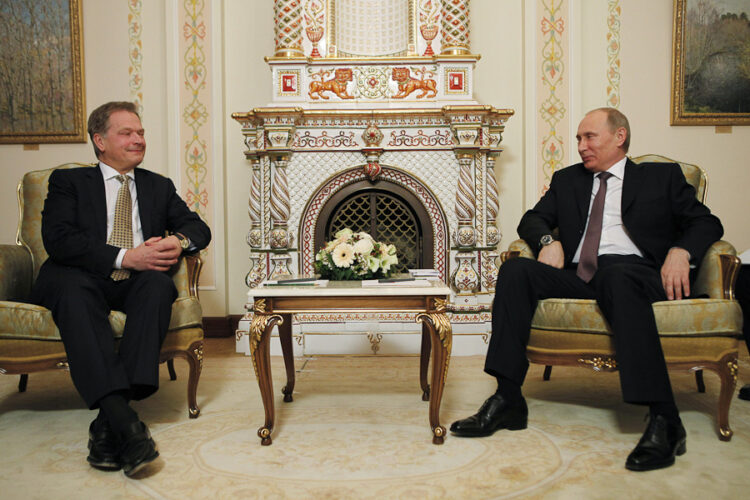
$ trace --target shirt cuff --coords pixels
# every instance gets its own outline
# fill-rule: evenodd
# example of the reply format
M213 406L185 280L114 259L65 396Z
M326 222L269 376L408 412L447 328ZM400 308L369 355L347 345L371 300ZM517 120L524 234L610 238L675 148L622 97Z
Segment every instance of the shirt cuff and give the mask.
M127 249L121 248L118 253L114 266L115 269L122 269L122 262L124 258L125 252L126 254Z

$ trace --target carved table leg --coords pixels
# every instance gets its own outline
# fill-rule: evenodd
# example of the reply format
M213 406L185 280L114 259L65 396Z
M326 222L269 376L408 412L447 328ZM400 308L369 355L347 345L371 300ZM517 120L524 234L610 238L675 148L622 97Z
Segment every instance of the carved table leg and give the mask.
M281 391L284 395L284 402L293 402L293 392L295 384L295 371L293 355L292 336L292 327L291 314L282 315L283 321L279 325L279 335L287 377L287 382Z
M432 343L432 379L429 410L429 419L433 434L433 444L443 444L446 430L439 422L439 410L448 367L452 343L452 328L446 315L441 312L431 312L417 315L417 320L422 322L430 332Z
M258 430L258 435L261 439L261 445L268 445L272 444L271 433L274 423L274 411L273 388L270 363L269 342L271 331L277 323L283 324L283 318L279 315L262 314L256 311L253 318L250 329L250 352L261 394L265 412L265 425Z
M431 336L430 331L426 324L423 323L422 328L421 348L420 355L420 384L423 392L422 399L424 401L430 401L430 386L427 379L428 374L429 360L431 352Z

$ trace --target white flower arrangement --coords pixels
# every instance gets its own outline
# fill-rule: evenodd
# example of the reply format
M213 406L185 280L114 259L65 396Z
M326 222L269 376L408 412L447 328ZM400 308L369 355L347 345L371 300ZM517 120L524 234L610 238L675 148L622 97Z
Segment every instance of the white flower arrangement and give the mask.
M338 280L359 280L385 278L391 273L391 267L398 263L396 252L394 245L375 241L369 234L362 232L355 233L350 229L346 228L339 231L335 234L335 239L329 242L316 254L315 269L323 279Z

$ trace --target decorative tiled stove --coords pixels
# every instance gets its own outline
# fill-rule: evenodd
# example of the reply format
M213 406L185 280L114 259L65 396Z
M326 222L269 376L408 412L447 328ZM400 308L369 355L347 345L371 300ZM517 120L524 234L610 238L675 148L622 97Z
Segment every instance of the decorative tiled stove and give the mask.
M266 59L271 69L274 98L269 106L231 115L241 124L250 167L249 228L250 265L245 284L254 288L264 279L282 274L313 273L314 252L324 243L315 237L321 211L340 190L357 183L372 183L373 189L388 190L391 185L407 190L427 214L431 225L433 266L453 290L450 312L454 335L454 355L484 353L490 329L490 308L497 270L499 235L496 224L499 204L494 166L498 157L505 123L514 111L478 104L473 98L473 73L479 56L470 54L468 40L468 0L419 1L415 0L276 0L276 54ZM418 354L422 329L411 314L341 314L325 315L297 314L293 328L296 354ZM248 333L251 317L250 312L241 320L237 335L237 351L249 353ZM346 27L368 26L371 30L363 36ZM277 341L272 343L273 352L280 352Z

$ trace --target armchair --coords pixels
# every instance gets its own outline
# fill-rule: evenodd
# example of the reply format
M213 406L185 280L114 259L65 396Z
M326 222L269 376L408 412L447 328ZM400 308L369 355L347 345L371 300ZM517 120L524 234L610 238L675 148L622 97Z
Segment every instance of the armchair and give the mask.
M729 409L737 378L739 340L742 335L742 314L738 303L734 299L733 290L740 263L733 246L725 241L717 241L706 253L691 291L693 296L707 297L653 303L653 308L668 369L686 369L695 372L699 391L704 392L702 369L711 369L719 375L721 386L718 405L719 440L729 441L733 433L729 426ZM544 380L549 380L552 365L587 366L597 371L613 371L618 368L610 329L594 300L552 298L539 301L532 321L527 355L530 362L545 365ZM655 155L646 155L632 159L637 163L644 162L679 163L687 180L696 190L697 199L704 202L707 184L706 174L700 167ZM515 240L501 256L502 261L516 257L534 258L534 254L524 240Z
M18 185L19 219L16 245L0 245L0 374L20 374L19 392L25 391L29 373L58 369L67 369L68 365L64 347L50 311L43 307L26 303L40 266L47 258L41 235L41 214L48 187L48 180L54 168L44 170L27 172ZM190 366L187 391L189 418L196 418L200 412L196 399L197 387L203 364L203 349L202 310L198 300L197 285L202 263L198 256L186 256L181 258L172 276L179 294L173 305L169 329L161 349L160 362L167 362L171 380L176 379L173 363L175 357L185 358ZM109 317L116 338L121 338L125 321L125 314L114 310ZM70 162L55 168L68 168L86 166Z

